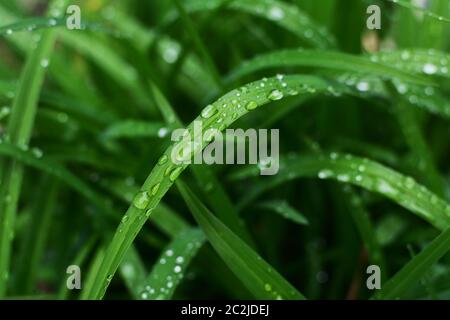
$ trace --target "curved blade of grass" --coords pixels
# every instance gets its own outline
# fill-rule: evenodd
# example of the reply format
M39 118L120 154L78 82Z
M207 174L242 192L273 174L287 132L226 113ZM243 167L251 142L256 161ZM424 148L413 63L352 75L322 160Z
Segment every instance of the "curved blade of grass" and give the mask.
M176 144L172 144L166 151L155 166L129 208L125 214L128 218L120 225L111 242L92 289L88 296L89 299L101 299L104 295L112 278L118 267L124 255L146 220L141 218L149 217L164 195L178 177L188 165L177 165L172 162L171 153ZM204 130L215 128L222 130L244 115L260 106L268 103L274 100L275 95L276 99L287 96L293 96L313 90L323 92L330 90L330 83L319 78L310 76L287 76L267 79L249 84L228 93L213 104L213 108L220 111L213 114L209 112L207 117L199 116L196 120L201 122ZM193 122L188 126L189 134L193 136ZM203 141L204 144L210 141ZM227 108L223 108L225 104Z
M149 217L149 221L153 223L164 233L171 238L175 237L184 230L189 227L189 224L182 218L171 208L166 204L160 201L153 214ZM103 186L109 190L119 198L129 203L132 202L134 196L138 191L139 189L137 185L131 185L125 181L121 180L104 181Z
M40 17L36 18L21 18L20 21L0 26L0 36L10 36L17 32L31 32L38 31L43 29L56 28L61 26L66 27L67 20L64 18ZM96 23L91 23L81 22L81 30L100 31L100 32L109 33L112 35L117 35L114 33L110 31L112 30L106 28L106 27Z
M443 230L450 226L450 205L410 177L401 174L380 164L365 158L361 158L350 155L341 155L333 153L329 156L299 156L294 154L280 161L280 172L274 177L266 180L265 184L255 188L248 192L242 200L241 207L245 206L267 190L283 183L299 177L316 177L320 179L333 179L343 183L352 184L382 195L392 200L401 206L416 214L437 228ZM249 168L238 171L236 177L242 178L258 174L258 168Z
M221 220L239 236L249 244L252 246L253 242L251 237L242 223L236 210L229 197L221 185L212 171L208 167L204 166L200 167L194 166L191 168L200 185L207 196L208 202ZM180 127L183 127L183 124L168 101L160 90L154 83L150 83L150 87L155 103L159 109L163 117L168 124Z
M291 32L306 42L318 48L326 48L335 46L335 39L325 28L320 26L315 23L304 13L296 6L288 3L272 0L241 0L229 2L227 8L269 20L283 28ZM184 0L183 5L188 12L193 12L209 10L214 10L222 5L223 0L211 0L207 1L199 0ZM175 18L173 14L167 18L167 22L171 21Z
M258 205L258 207L270 210L280 215L285 218L294 222L301 225L308 225L309 223L308 219L296 209L291 207L286 201L282 200L275 200L271 201L264 202Z
M403 49L405 50L391 51L381 51L370 55L370 60L377 63L381 63L403 71L407 73L444 76L442 77L450 78L449 66L450 62L450 55L447 53L432 49L427 50L421 49Z
M421 172L420 175L427 186L437 194L442 197L444 193L443 185L443 181L437 169L433 159L432 154L422 133L422 129L419 126L415 110L410 108L406 102L402 101L398 101L396 104L396 115L405 140L411 151L416 156L414 157L418 160L417 169Z
M18 91L15 97L9 123L8 124L7 133L11 142L16 145L21 146L27 146L31 136L40 92L56 36L55 31L51 29L44 32L36 44L36 49L29 54L18 85ZM10 262L11 246L14 230L15 218L23 174L23 167L18 163L13 160L0 162L0 175L1 179L0 190L0 273L0 297L4 296L6 292L6 286ZM67 1L55 1L51 3L50 11L62 16L62 11Z
M120 266L120 272L123 279L128 290L134 299L139 299L139 294L143 289L147 273L147 272L137 251L134 246L131 246L128 251L124 257L123 261Z
M171 299L176 289L183 278L191 261L196 255L198 251L202 246L206 239L202 231L197 228L188 228L174 238L166 248L162 252L148 277L138 288L138 299L147 300L164 300Z
M103 134L104 137L109 138L126 138L149 137L164 137L170 133L169 129L165 127L163 123L159 122L153 122L133 120L127 120L115 123L108 127Z
M300 293L274 269L229 229L218 220L201 202L188 187L179 181L177 181L178 188L195 219L201 227L205 234L208 240L227 265L254 296L258 299L305 299L305 297Z
M350 187L348 190L344 190L349 193L349 200L351 209L351 214L368 254L370 262L379 266L382 270L386 270L386 265L383 252L377 238L375 234L375 230L369 215L361 199ZM383 275L386 273L384 271Z
M392 81L397 93L396 95L401 96L402 100L408 101L409 104L416 106L434 114L447 118L450 118L450 104L448 100L439 89L431 86L423 86L405 82L398 79L393 79ZM338 82L355 89L354 93L362 98L371 99L378 97L384 97L388 99L394 96L392 90L390 91L386 89L383 80L375 76L370 76L360 73L345 73L337 75L332 73L331 77L336 78Z
M311 67L324 68L343 71L362 72L366 74L375 75L382 78L397 79L412 83L425 84L430 84L432 81L422 76L411 74L399 68L395 68L381 63L375 62L365 57L338 52L297 49L280 50L260 55L242 64L229 74L226 80L232 81L260 70L264 70L269 68L290 67Z
M391 2L403 7L414 11L418 11L424 14L429 17L441 22L445 22L450 23L450 19L440 15L434 13L430 11L417 6L413 5L409 2L404 0L384 0L390 2Z
M382 285L382 289L374 295L374 299L400 299L403 295L410 287L419 282L433 264L434 264L450 250L450 228L447 228L437 237L421 252L417 255L394 276L386 284Z
M96 274L97 276L99 269L100 271L101 264L104 258L106 251L104 246L100 246L97 250L92 261L91 262L87 276L84 286L80 295L80 300L84 300L88 299L89 293L91 292L95 282Z

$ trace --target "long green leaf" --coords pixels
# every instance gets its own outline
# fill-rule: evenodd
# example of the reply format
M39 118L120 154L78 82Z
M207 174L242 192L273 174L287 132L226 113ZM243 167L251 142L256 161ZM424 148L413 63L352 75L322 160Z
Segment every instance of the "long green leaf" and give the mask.
M300 293L275 270L215 217L198 199L190 189L184 184L177 182L178 188L195 218L205 233L208 240L227 265L257 299L305 299L305 297Z
M284 2L273 0L241 0L233 1L227 5L227 8L259 17L270 21L291 32L306 42L311 44L316 47L321 48L333 47L335 43L333 36L323 27L319 26L314 22L296 6ZM193 12L209 10L214 10L221 6L224 0L210 0L206 2L201 0L183 0L183 4L188 12ZM166 19L170 21L174 19L173 14Z
M342 155L332 152L329 156L300 156L293 154L280 161L280 172L264 184L254 188L246 194L241 203L241 207L245 206L267 190L283 183L299 177L316 177L320 179L333 179L343 183L349 183L382 195L392 200L401 206L411 211L441 230L446 229L450 224L450 205L423 186L419 184L412 178L401 174L380 164L365 158L361 158L350 155ZM258 168L250 168L239 171L235 176L241 178L258 175Z
M39 94L43 83L46 70L48 66L56 35L52 29L44 32L36 44L36 49L30 53L22 73L17 92L14 101L7 132L9 138L12 143L19 146L27 146L30 139L39 98ZM11 248L11 244L14 234L15 217L21 186L23 174L23 168L19 163L13 161L3 161L0 165L0 176L1 180L0 189L0 272L0 297L4 296L6 292L6 287L9 271ZM52 4L49 12L57 16L61 16L65 5L68 1L54 1Z
M366 74L379 76L383 78L396 79L414 83L425 84L432 82L422 76L410 74L402 68L376 62L375 59L370 59L365 57L337 52L325 51L319 51L299 49L289 49L263 54L243 63L228 76L228 80L230 81L260 70L271 68L290 67L310 67L325 68L343 71L362 72Z
M186 274L186 271L191 261L196 255L198 251L202 246L205 241L205 236L202 231L196 228L188 228L174 238L166 248L162 252L149 275L139 288L139 299L146 300L161 300L170 299L173 295L176 289Z
M433 264L435 263L450 250L450 228L447 228L437 237L420 253L416 256L393 277L385 284L384 284L379 292L375 294L374 298L379 299L398 299L403 297L404 293L421 279Z

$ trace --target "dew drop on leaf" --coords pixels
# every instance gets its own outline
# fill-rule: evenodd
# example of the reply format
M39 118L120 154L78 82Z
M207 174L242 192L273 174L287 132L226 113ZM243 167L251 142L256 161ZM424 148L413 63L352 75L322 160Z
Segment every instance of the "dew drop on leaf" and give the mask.
M136 208L141 209L141 210L146 208L147 207L150 200L150 198L147 192L145 191L141 191L143 192L139 192L135 197L133 201L133 204Z
M203 118L207 119L213 116L217 111L217 110L214 105L211 104L207 106L202 110L201 115Z
M246 109L249 111L256 109L258 106L258 105L255 101L251 101L246 104Z
M283 94L280 90L276 89L275 89L271 91L268 96L268 99L274 101L282 99L284 95Z

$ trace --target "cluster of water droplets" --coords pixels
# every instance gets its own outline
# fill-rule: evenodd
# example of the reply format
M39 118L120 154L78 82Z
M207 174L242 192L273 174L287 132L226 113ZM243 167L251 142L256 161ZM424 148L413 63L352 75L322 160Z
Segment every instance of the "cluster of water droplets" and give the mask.
M325 28L318 26L306 15L299 11L298 7L278 4L272 2L262 3L260 4L255 4L255 13L260 16L264 16L268 19L276 22L295 33L306 39L320 48L326 48L334 44L335 40Z
M380 62L401 70L409 72L422 73L428 75L436 75L449 76L449 59L447 54L432 49L427 50L412 50L390 51L381 52L372 54L370 58L373 62Z
M183 279L187 265L192 258L201 246L203 242L198 239L189 241L185 244L183 244L184 248L172 249L170 248L164 251L164 252L159 258L158 264L154 268L149 279L148 284L140 294L140 298L144 300L151 299L165 299L171 296L181 280Z

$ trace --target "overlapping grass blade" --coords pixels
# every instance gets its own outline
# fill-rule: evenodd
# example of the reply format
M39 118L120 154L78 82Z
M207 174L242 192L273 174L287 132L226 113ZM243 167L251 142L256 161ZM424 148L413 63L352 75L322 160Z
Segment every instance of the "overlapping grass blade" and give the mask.
M370 54L370 60L377 63L381 63L403 71L409 73L427 75L435 75L450 78L449 66L450 62L449 54L444 52L432 49L427 50L423 49L403 49L405 50L387 51L382 51Z
M169 129L165 127L163 123L159 122L155 122L132 120L127 120L112 124L106 129L103 135L107 138L127 138L150 137L158 137L162 138L169 134Z
M412 83L425 84L433 83L430 80L420 75L416 75L408 73L411 69L404 71L406 69L399 67L393 67L384 63L379 63L374 60L365 57L338 52L297 49L285 49L287 50L276 51L260 55L250 60L245 62L235 69L228 77L228 81L234 80L257 71L271 68L290 67L313 67L355 72L355 73L362 72L366 74L378 76L382 78L397 79Z
M139 294L143 289L146 278L147 272L137 251L135 247L131 246L125 256L123 261L120 266L120 272L123 279L128 290L134 299L139 299Z
M326 48L335 46L335 39L325 28L318 25L314 22L304 13L294 5L276 0L242 0L238 1L233 1L228 4L227 8L259 17L270 21L291 32L306 42L318 48ZM195 12L209 10L214 10L221 6L224 0L211 0L206 2L201 0L183 0L183 4L188 12ZM167 20L170 21L174 19L173 13Z
M436 14L429 10L424 9L420 7L414 5L407 1L403 0L385 0L396 4L403 7L414 11L418 11L426 15L427 16L432 18L438 21L443 22L450 23L450 19L440 15Z
M379 299L398 299L402 298L408 289L412 286L418 283L418 281L422 278L432 265L436 263L441 258L450 250L450 228L447 228L437 237L421 252L410 261L384 285L382 285L382 289L374 295L374 298Z
M29 54L27 61L22 72L7 129L9 138L12 143L19 146L27 146L30 139L37 107L39 95L54 43L56 35L53 30L47 30L42 35L40 39L36 44L36 49ZM3 275L0 279L0 297L4 296L6 292L6 282L9 271L11 247L11 242L13 237L16 211L20 192L23 174L23 167L18 163L13 160L1 161L0 168L0 176L1 180L0 189L0 212L1 216L0 223L0 274ZM50 11L62 15L62 10L67 1L56 1L51 4Z
M237 212L223 188L211 170L205 166L201 167L193 166L192 170L196 178L206 194L208 195L208 202L214 209L219 218L240 237L248 243L252 245L252 240L246 229L241 223ZM166 122L170 125L182 127L182 123L172 107L160 90L154 83L150 83L150 88L154 99L157 106Z
M202 231L197 228L188 228L175 237L162 252L160 256L154 265L152 271L140 287L138 299L147 300L160 300L171 299L176 289L186 274L186 271L191 261L196 255L198 251L202 246L205 241L205 236Z
M441 230L446 229L450 223L450 205L423 186L419 184L412 178L401 174L380 164L365 158L361 158L350 155L342 155L332 152L330 156L300 156L293 154L280 162L280 170L279 174L263 185L254 188L246 194L241 203L241 207L247 205L268 189L299 177L315 177L321 179L333 179L343 183L349 183L382 195L392 200L401 206L411 211ZM237 177L242 178L258 174L257 168L250 168L238 171Z
M186 203L190 209L194 217L204 232L208 240L227 265L257 299L304 299L304 296L300 293L275 270L229 229L224 225L204 206L187 186L178 181L177 185Z
M286 201L278 200L263 202L257 206L261 208L270 210L289 220L301 225L308 225L309 223L308 219L304 215L294 208L291 207Z

